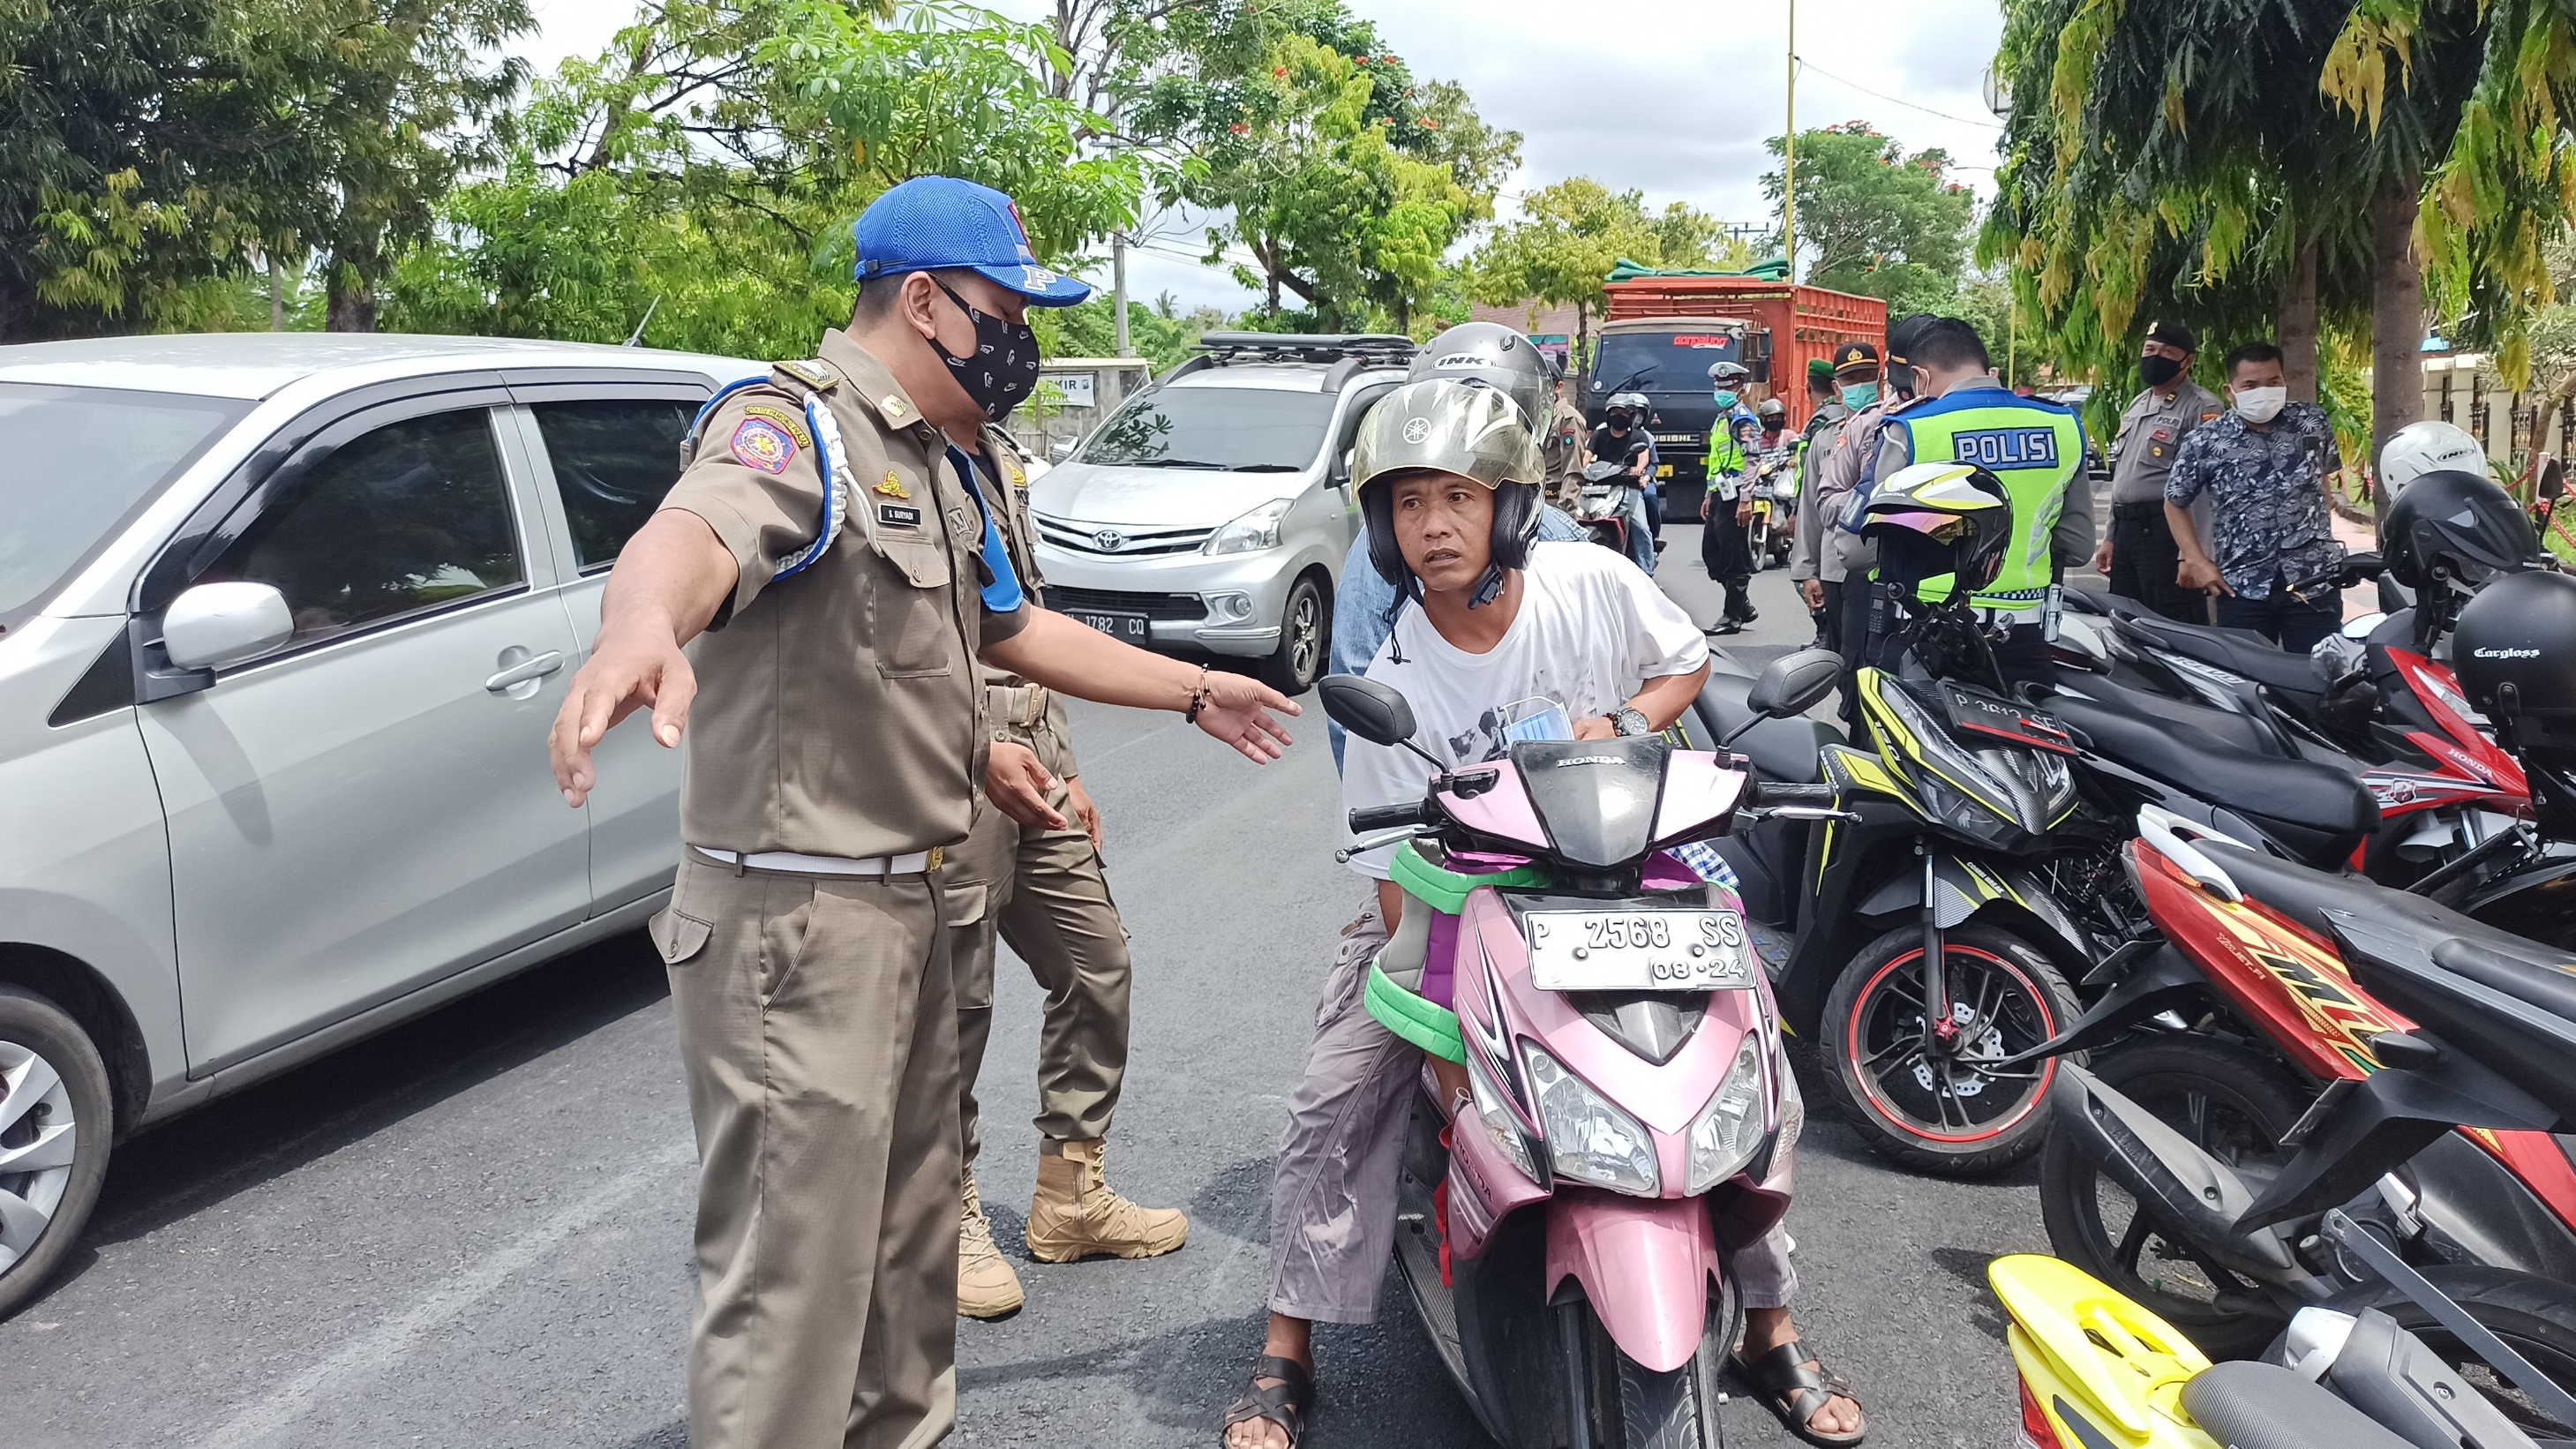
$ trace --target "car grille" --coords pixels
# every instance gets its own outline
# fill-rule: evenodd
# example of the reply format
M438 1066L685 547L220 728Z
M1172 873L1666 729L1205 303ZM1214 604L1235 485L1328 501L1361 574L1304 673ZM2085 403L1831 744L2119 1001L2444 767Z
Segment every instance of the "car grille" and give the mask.
M1051 545L1073 552L1105 557L1152 557L1197 552L1216 530L1209 528L1174 528L1088 524L1038 515L1034 517L1040 537Z
M1155 621L1194 622L1208 617L1204 601L1196 594L1150 593L1092 589L1050 585L1044 591L1046 606L1058 610L1084 610L1125 613L1140 613Z

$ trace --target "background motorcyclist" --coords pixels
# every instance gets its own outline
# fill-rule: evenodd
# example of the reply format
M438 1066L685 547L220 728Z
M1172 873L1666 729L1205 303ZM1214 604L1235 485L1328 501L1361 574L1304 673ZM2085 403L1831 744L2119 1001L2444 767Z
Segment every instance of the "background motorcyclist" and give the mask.
M1652 483L1657 459L1647 423L1649 411L1647 400L1640 393L1626 392L1613 395L1605 409L1604 422L1593 432L1588 447L1592 459L1623 462L1631 480L1625 500L1629 517L1628 537L1630 557L1651 576L1657 564L1644 490Z

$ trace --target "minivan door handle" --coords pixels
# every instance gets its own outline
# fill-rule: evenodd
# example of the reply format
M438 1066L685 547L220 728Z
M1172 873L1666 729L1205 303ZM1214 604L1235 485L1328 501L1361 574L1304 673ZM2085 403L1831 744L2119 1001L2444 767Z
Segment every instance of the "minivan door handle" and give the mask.
M564 662L561 651L550 651L530 657L522 646L513 646L502 653L501 662L506 666L488 678L484 686L488 692L510 694L519 686L531 684L559 670ZM513 696L525 698L525 693Z

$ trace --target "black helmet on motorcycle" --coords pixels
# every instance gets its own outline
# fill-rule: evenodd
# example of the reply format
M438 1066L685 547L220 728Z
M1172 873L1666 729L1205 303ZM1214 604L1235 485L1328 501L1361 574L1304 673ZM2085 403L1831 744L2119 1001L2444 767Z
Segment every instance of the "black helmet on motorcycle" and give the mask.
M2474 592L2498 576L2529 568L2539 547L2530 522L2508 494L2490 479L2458 469L2424 473L2405 485L2391 501L2379 532L2388 574L2412 589L2445 582L2461 593Z
M1913 464L1882 481L1870 495L1864 510L1863 536L1877 546L1879 579L1907 590L1945 576L1954 579L1953 600L1990 585L2001 569L2012 536L2012 511L2008 492L1999 478L1984 468L1954 461Z
M1491 388L1509 398L1534 436L1551 416L1549 363L1527 337L1499 323L1469 322L1448 328L1424 344L1408 368L1408 383L1437 378L1465 382Z
M1605 420L1615 425L1625 422L1642 422L1648 415L1649 403L1643 394L1635 392L1622 392L1613 395L1606 403L1604 413Z
M1366 525L1371 563L1402 599L1421 597L1421 584L1404 560L1394 531L1392 492L1382 481L1404 472L1428 470L1463 476L1494 492L1490 568L1473 595L1471 605L1487 603L1502 588L1504 570L1525 568L1538 532L1544 471L1536 441L1513 403L1494 388L1456 379L1436 378L1401 385L1371 407L1354 443L1352 475Z
M1756 412L1765 430L1774 430L1785 426L1787 414L1785 403L1775 397L1765 400L1758 405Z
M2497 579L2465 604L2458 616L2453 637L2452 662L2467 697L2520 749L2576 749L2576 596L2576 576L2534 569Z

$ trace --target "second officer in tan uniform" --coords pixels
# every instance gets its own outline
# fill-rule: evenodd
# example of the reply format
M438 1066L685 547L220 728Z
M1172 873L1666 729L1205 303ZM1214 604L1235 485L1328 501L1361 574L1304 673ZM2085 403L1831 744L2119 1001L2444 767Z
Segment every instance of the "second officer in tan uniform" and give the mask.
M1266 686L1144 653L1027 602L994 523L990 474L1022 466L992 424L1033 388L1038 362L1025 308L1079 302L1089 289L1037 265L1007 196L936 176L911 180L880 196L855 225L861 294L849 329L826 335L817 356L720 395L694 428L694 461L614 565L592 654L573 681L550 742L557 778L576 807L597 783L590 751L613 724L647 704L659 743L686 747L678 881L651 934L668 965L700 1168L688 1414L693 1449L925 1449L955 1424L953 1292L961 1182L957 1023L941 857L968 837L988 749L977 658L1102 702L1174 709L1256 761L1274 757L1285 737L1264 707L1296 711Z
M1186 1242L1188 1220L1179 1210L1144 1208L1108 1188L1103 1142L1120 1094L1127 1057L1131 971L1127 935L1105 879L1097 810L1079 779L1060 696L1009 671L987 666L982 675L991 741L986 790L1010 811L986 810L943 870L954 933L965 1183L957 1277L957 1312L976 1319L1007 1315L1025 1302L1018 1277L994 1241L973 1171L980 1145L977 1081L991 1029L998 938L1009 943L1045 993L1038 1065L1040 1156L1037 1185L1023 1235L1030 1252L1042 1261L1067 1262L1094 1254L1136 1259L1171 1252ZM1000 515L1019 577L1037 587L1023 469L1013 463L994 491L1013 505Z

